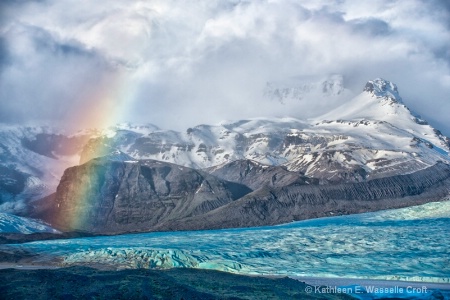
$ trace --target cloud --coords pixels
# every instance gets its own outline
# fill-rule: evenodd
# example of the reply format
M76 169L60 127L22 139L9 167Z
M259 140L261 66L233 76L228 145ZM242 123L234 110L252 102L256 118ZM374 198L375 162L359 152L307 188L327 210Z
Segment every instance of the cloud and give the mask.
M22 122L30 120L42 121L51 120L57 120L66 117L67 111L71 111L72 106L84 95L83 91L97 85L108 72L108 66L95 52L87 50L76 41L60 41L49 32L38 27L19 23L8 28L2 38L6 41L2 56L3 60L0 87L0 120L8 122Z
M325 99L305 98L301 102L283 106L261 96L266 82L301 77L319 78L334 73L343 74L348 87L358 93L368 79L383 77L396 83L406 103L450 135L450 126L446 124L450 90L450 13L446 1L379 0L368 3L360 1L199 1L188 3L181 1L109 1L107 6L103 2L82 0L8 1L2 3L3 12L0 35L0 120L10 122L47 121L69 119L96 105L96 100L107 98L108 105L97 108L113 115L109 121L151 122L165 128L181 129L201 123L216 123L221 120L276 115L288 115L300 118L317 115L338 104L344 99Z

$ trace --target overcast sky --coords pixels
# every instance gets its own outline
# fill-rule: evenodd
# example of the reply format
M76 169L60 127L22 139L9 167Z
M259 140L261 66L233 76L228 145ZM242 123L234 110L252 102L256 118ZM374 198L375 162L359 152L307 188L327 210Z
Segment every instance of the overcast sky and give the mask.
M345 99L327 99L308 96L294 104L284 104L262 97L266 82L290 80L294 78L323 78L331 74L342 74L347 88L359 94L367 80L382 77L397 84L405 103L446 134L450 135L450 7L448 0L384 0L236 1L205 1L55 0L26 1L20 0L0 0L0 122L27 124L31 122L65 122L85 128L97 114L105 123L124 121L153 123L166 129L180 129L202 123L217 123L224 119L232 120L261 116L287 116L303 118L321 114Z

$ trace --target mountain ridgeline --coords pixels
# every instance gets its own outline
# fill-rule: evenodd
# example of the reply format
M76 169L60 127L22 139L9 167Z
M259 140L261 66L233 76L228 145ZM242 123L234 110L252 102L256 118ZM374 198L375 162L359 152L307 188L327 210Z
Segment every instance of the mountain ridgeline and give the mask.
M319 217L401 207L445 199L449 195L450 171L449 163L450 139L407 108L395 84L380 78L367 82L361 94L324 115L306 120L291 118L263 118L224 123L217 125L200 125L181 132L160 129L153 125L122 124L105 130L89 130L70 135L54 132L48 128L11 129L0 131L0 171L0 208L19 208L22 215L42 219L62 231L84 231L96 233L118 233L160 230L183 230L268 225ZM275 95L284 95L281 102L294 101L297 95L326 86L327 94L348 95L349 91L344 89L342 78L335 77L332 85L327 82L302 87L277 89Z
M298 172L311 178L317 178L323 183L358 182L377 178L414 172L432 166L438 161L448 159L450 140L406 107L395 84L381 79L368 81L361 94L326 114L309 120L300 120L292 118L257 119L245 120L217 125L200 125L181 132L157 129L153 126L138 129L130 125L115 128L113 135L108 136L104 135L91 139L82 150L80 164L111 151L121 151L136 159L154 159L197 169L209 168L234 161L248 159L267 165L284 167L290 171Z
M106 157L92 160L82 165L67 169L55 194L40 201L41 210L33 217L39 217L58 229L64 231L82 231L94 233L111 234L146 231L212 229L270 225L312 218L372 211L383 209L404 207L443 199L450 193L450 165L439 163L426 169L409 174L380 178L358 183L323 184L279 167L264 166L250 161L236 161L215 169L216 176L197 170L168 163L150 160L134 161L113 161ZM226 179L239 181L233 182Z

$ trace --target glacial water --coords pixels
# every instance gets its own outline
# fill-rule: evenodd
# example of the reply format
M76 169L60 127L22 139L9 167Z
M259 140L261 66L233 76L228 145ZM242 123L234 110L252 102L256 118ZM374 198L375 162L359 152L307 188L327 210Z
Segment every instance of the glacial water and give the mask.
M267 227L203 231L147 233L34 242L20 245L3 245L2 247L26 249L41 254L59 258L66 265L99 263L116 266L120 268L157 267L190 267L215 269L244 274L253 274L345 278L379 279L445 283L450 283L450 201L437 203L431 203L415 207L354 215L324 218Z

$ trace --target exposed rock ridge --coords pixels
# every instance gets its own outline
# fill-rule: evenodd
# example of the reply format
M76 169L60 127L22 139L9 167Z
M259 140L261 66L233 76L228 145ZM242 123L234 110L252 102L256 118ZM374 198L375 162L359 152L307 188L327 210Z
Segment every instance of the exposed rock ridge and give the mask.
M368 81L365 86L363 91L371 93L374 96L378 98L386 98L398 103L402 103L402 99L399 94L397 86L393 83L381 78L376 78L376 79Z
M280 187L292 184L317 184L319 180L308 177L299 172L293 172L286 169L288 168L281 166L272 166L266 165L250 160L238 160L236 161L218 166L205 169L206 172L225 180L243 184L254 190L258 189L264 186L276 187Z
M67 169L62 178L55 195L47 199L47 208L40 216L62 230L76 230L94 232L111 233L141 231L145 231L160 223L165 221L199 215L224 205L252 191L245 186L235 183L224 181L204 172L167 163L150 160L129 162L113 161L105 159L95 159L83 165Z
M450 194L450 166L444 163L438 163L433 166L414 173L375 179L363 182L320 185L315 180L279 167L269 167L250 161L239 161L222 167L225 172L218 175L225 177L234 174L241 181L253 186L254 191L245 185L228 181L204 172L167 163L150 160L128 162L112 161L105 159L94 159L86 164L66 170L55 195L47 199L40 217L49 222L58 229L113 234L118 233L161 230L191 230L270 225L318 217L373 211L390 208L397 208L441 200ZM273 176L281 179L273 181ZM220 168L212 171L218 172Z
M306 219L336 215L366 212L392 208L398 208L441 200L450 194L450 165L439 163L431 167L411 174L375 179L366 182L323 185L293 185L277 188L264 187L247 195L240 199L208 213L200 218L189 218L181 223L163 224L157 228L160 230L175 229L195 229L241 227L271 225Z

